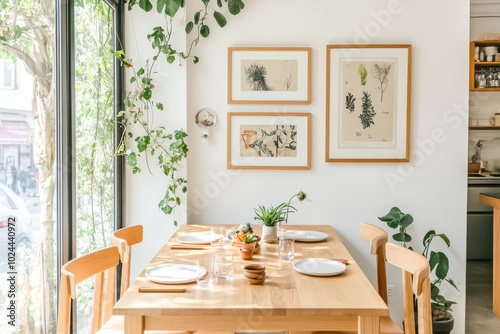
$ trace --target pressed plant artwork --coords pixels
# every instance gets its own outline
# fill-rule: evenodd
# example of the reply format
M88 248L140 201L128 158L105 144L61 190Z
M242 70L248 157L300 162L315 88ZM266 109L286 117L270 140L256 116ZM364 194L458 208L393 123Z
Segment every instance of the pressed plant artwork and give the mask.
M341 122L340 141L342 146L347 147L355 146L362 142L379 143L384 146L395 141L395 105L396 91L394 83L395 79L391 70L396 60L373 60L367 59L362 61L341 60L341 88L345 97L345 113L340 115ZM362 101L357 106L355 100Z
M241 63L242 76L241 89L243 91L298 91L298 61L285 59L286 60L242 60Z
M297 125L240 125L240 136L241 140L240 145L240 157L266 157L270 158L285 157L297 157Z
M311 48L305 47L229 47L228 52L228 104L283 104L287 103L296 104L311 104Z
M311 138L311 113L245 112L228 112L228 141L227 160L229 169L310 169L311 152L310 148Z
M411 86L411 44L343 45L327 45L327 123L326 146L326 161L333 162L405 162L409 161L409 142Z

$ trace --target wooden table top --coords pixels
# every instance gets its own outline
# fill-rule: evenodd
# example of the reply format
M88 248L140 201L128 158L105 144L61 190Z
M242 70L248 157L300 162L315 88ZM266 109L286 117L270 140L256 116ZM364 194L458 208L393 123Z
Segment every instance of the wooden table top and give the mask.
M295 259L291 261L278 260L277 245L260 242L260 253L254 255L253 260L242 260L236 247L230 246L228 250L234 253L234 279L229 282L219 282L212 288L202 288L193 283L178 285L163 285L150 282L142 273L115 306L113 313L125 315L156 315L183 316L188 310L190 315L221 314L239 316L259 315L265 313L276 315L370 315L379 316L388 315L388 309L372 285L348 252L331 226L323 225L306 226L294 225L286 227L290 230L310 230L324 232L330 234L326 241L313 243L295 242ZM219 249L212 249L208 246L206 250L171 249L171 245L177 244L175 237L192 232L208 231L211 227L199 225L183 225L179 229L149 264L145 270L155 266L169 263L186 264L195 264L197 258L207 253L222 251ZM350 262L345 272L340 275L331 277L315 277L302 274L293 269L293 263L298 260L312 257L317 258L345 258ZM263 285L251 285L246 282L241 270L244 264L261 263L266 265L266 279ZM138 289L144 286L152 287L157 286L166 287L181 286L187 288L185 293L139 293ZM255 234L260 234L260 227L255 227Z

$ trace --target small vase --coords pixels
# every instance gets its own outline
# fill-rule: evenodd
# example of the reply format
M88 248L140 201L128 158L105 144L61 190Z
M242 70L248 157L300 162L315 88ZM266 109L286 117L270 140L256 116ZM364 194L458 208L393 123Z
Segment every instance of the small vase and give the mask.
M263 225L262 228L262 240L267 243L273 243L277 242L278 238L277 233L277 225L273 226L269 226Z

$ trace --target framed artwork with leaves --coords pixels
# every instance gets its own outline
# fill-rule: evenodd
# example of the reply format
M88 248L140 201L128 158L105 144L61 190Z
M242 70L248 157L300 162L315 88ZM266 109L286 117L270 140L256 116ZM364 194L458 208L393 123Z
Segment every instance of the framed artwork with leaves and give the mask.
M311 104L311 48L305 47L230 47L228 51L228 104Z
M227 169L242 169L281 170L292 169L303 170L310 169L311 151L311 113L249 112L229 112L227 121Z
M409 162L411 92L411 44L389 44L387 45L327 45L327 81L326 104L326 162Z

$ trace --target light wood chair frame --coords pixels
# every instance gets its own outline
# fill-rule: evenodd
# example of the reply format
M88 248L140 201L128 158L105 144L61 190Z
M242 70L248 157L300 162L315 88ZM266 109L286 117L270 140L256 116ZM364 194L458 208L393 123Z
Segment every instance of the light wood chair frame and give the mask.
M405 329L405 334L415 334L414 307L414 294L417 298L418 320L418 334L432 334L432 320L431 301L429 263L425 257L418 253L396 244L386 243L385 250L387 262L403 270L404 317Z
M121 274L120 297L122 296L125 291L129 288L130 284L130 274L132 251L132 246L142 242L143 240L143 225L134 225L117 230L113 232L111 240L112 245L117 246L119 250L122 267Z
M377 289L379 294L386 304L388 304L387 276L386 271L385 246L388 241L388 234L384 229L367 223L361 223L360 228L360 238L370 242L370 254L376 256L376 265Z
M96 333L111 316L113 306L115 302L116 274L116 268L120 260L119 252L117 246L113 246L98 250L71 260L62 266L61 271L61 277L59 293L58 326L57 333L61 334L70 333L71 311L71 300L76 298L76 288L79 283L95 275L91 333Z

